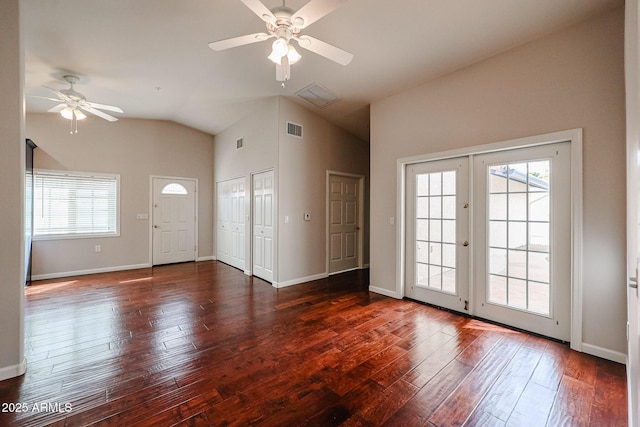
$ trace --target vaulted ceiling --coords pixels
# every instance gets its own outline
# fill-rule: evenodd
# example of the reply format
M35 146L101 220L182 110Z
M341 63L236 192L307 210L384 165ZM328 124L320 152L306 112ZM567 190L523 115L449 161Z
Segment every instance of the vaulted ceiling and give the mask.
M51 96L44 85L60 89L69 88L62 75L75 74L81 78L75 88L91 101L120 106L125 112L118 117L172 120L215 135L241 118L261 99L278 95L288 97L365 140L369 140L369 107L371 103L575 23L623 5L621 0L350 0L328 15L309 26L304 33L353 53L355 59L345 67L299 48L303 60L292 66L291 79L283 88L275 78L275 65L266 58L271 49L271 41L266 41L219 52L210 49L207 42L264 31L264 23L239 0L22 0L25 35L25 91L27 95ZM317 108L295 94L312 83L320 84L339 97L339 101L323 108ZM27 96L27 112L45 112L56 103ZM285 5L297 11L309 0L287 0ZM283 5L281 0L263 0L268 9Z

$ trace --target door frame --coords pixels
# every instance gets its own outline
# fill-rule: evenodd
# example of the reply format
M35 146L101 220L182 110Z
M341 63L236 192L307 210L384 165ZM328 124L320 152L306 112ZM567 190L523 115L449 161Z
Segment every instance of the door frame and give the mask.
M358 179L358 225L360 228L358 235L358 264L357 269L364 269L364 250L363 246L364 242L364 199L365 179L365 175L330 170L326 170L326 174L325 191L326 195L325 204L325 224L326 228L325 235L325 269L327 275L340 273L341 272L329 273L330 269L330 253L329 249L330 241L330 176L339 176Z
M254 255L253 245L254 229L254 213L253 209L254 205L254 176L268 172L273 172L274 187L273 198L273 216L274 220L273 231L273 269L272 286L278 288L278 226L279 222L278 209L278 180L275 168L269 168L261 170L250 172L249 189L248 211L249 219L249 227L248 240L249 244L245 246L247 251L245 265L245 274L253 277Z
M583 296L582 282L583 268L583 166L582 128L568 130L469 147L397 159L396 217L391 219L396 221L396 287L394 297L402 299L405 293L406 231L406 182L407 166L416 163L468 156L470 160L470 181L473 176L473 157L477 155L520 148L525 148L562 142L569 142L571 147L571 220L572 224L571 235L571 308L570 345L573 350L583 352L582 338ZM471 273L469 281L470 315L474 315L473 307L476 299L473 275ZM473 194L470 194L470 236L474 236L474 205ZM474 250L471 244L469 271L474 272Z
M148 217L149 249L149 265L153 267L153 208L154 186L154 179L180 180L185 181L193 181L195 186L194 205L194 211L195 215L194 224L194 231L195 259L196 263L199 259L199 244L198 237L199 233L198 226L199 221L198 206L199 183L198 178L182 177L170 176L150 175L149 184L149 200Z

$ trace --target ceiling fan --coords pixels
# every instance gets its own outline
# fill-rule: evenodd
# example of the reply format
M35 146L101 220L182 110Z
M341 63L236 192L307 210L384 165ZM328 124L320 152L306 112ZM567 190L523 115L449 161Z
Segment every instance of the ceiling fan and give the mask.
M269 10L260 0L240 0L259 17L264 21L268 32L256 33L222 40L209 43L209 47L216 51L220 51L273 38L277 39L272 43L272 51L268 58L276 64L276 80L284 82L290 79L290 66L300 60L301 56L290 42L295 39L299 47L320 55L342 65L347 65L353 60L353 55L339 48L307 35L300 34L303 30L347 1L348 0L311 0L296 12L284 5Z
M35 97L58 102L60 103L47 111L50 112L58 112L66 119L71 120L71 129L70 133L77 133L77 120L82 120L87 117L81 110L95 115L111 122L117 121L117 118L100 110L104 110L112 112L123 113L123 110L118 107L114 106L96 103L87 101L85 96L75 90L74 85L79 81L79 77L72 75L66 75L62 78L70 84L70 89L57 90L46 86L43 86L51 91L59 98L43 97L37 96Z

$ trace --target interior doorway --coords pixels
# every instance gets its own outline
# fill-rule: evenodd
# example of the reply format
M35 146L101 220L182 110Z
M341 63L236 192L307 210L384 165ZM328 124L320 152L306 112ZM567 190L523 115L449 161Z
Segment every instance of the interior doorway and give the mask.
M363 208L364 177L360 175L348 174L329 171L327 177L327 271L331 274L362 268L363 246Z

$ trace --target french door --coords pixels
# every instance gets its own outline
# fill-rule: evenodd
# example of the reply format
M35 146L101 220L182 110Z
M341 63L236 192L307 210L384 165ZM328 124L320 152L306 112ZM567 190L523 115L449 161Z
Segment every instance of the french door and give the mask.
M469 292L469 158L458 158L411 165L407 167L407 210L406 226L407 234L405 295L411 298L465 313L468 308Z
M432 304L566 341L570 339L571 293L571 148L569 142L514 149L477 155L408 165L406 171L406 233L405 296ZM473 173L469 173L469 162L473 165ZM470 220L474 235L469 234Z
M476 156L474 162L475 262L476 297L474 315L565 341L570 340L571 290L571 178L570 143L560 143L530 148L504 151Z

